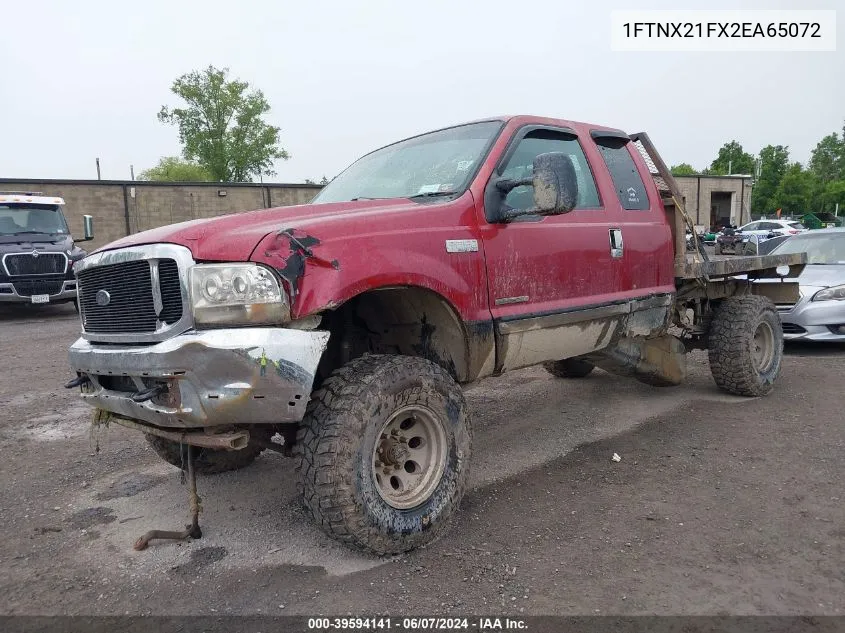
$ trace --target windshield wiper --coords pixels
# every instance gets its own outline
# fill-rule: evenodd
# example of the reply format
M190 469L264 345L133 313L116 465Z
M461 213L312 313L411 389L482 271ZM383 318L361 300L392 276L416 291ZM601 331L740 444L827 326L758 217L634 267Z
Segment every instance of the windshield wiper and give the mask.
M437 191L435 192L427 192L415 194L416 195L407 196L408 199L422 198L427 197L434 197L454 195L459 192L453 191Z
M33 231L30 230L26 231L19 231L5 235L19 235L30 234L49 235L53 235L56 233L45 231Z

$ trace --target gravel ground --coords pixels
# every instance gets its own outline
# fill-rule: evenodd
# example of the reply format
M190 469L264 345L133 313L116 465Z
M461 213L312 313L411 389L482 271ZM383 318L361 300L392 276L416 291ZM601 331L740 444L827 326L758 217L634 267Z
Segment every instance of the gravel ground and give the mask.
M6 371L0 378L0 529L0 614L474 614L845 614L843 475L845 471L845 429L840 384L845 366L844 347L789 347L778 391L763 399L739 399L716 391L703 353L690 356L690 377L683 387L660 390L598 371L581 381L559 381L535 368L484 381L467 389L476 428L472 486L451 531L437 542L408 556L380 559L347 550L323 536L298 507L292 462L278 455L262 455L251 468L200 480L204 539L188 543L159 543L140 553L130 547L136 537L150 528L180 529L187 515L186 492L177 470L158 460L138 434L114 427L98 438L90 437L90 412L62 384L70 377L65 354L79 327L71 306L52 306L40 309L3 308L0 317Z

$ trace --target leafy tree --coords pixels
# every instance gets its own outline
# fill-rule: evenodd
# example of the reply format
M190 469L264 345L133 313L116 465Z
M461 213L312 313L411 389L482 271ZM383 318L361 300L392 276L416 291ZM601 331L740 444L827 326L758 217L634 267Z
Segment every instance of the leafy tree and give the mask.
M835 180L845 180L845 128L841 140L837 132L826 136L818 143L811 156L809 167L821 183L826 184Z
M319 184L324 185L324 186L328 184L329 184L330 180L324 174Z
M698 173L690 164L686 163L681 163L677 165L671 166L670 171L674 176L688 176L697 175Z
M273 164L276 159L288 159L288 153L279 146L279 128L267 124L261 117L271 109L261 90L251 90L248 83L236 79L228 80L228 68L218 69L210 65L206 70L188 73L176 79L170 90L187 103L186 107L172 108L163 105L158 115L160 121L178 126L184 158L198 163L208 170L215 181L248 181L259 174L274 175Z
M773 198L788 167L789 157L788 147L780 145L768 145L760 151L759 159L760 163L760 173L754 184L751 201L752 212L757 215L768 215L774 213L776 209Z
M845 214L845 179L828 182L821 195L823 208L826 211L835 212L837 203L840 214Z
M813 174L803 169L800 163L794 163L788 167L773 196L774 207L782 209L783 214L797 216L812 211L812 198L815 185Z
M711 164L707 173L715 175L740 174L753 174L755 161L754 156L744 151L741 145L737 141L733 140L720 147L717 157Z
M159 160L157 165L143 171L139 174L139 180L150 181L183 182L205 182L214 180L211 174L205 167L193 162L183 160L177 157L164 157Z

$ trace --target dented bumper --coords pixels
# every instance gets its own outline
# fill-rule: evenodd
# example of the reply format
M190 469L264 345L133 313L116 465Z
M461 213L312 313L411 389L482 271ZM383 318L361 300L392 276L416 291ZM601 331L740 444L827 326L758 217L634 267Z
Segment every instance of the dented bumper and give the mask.
M304 415L319 361L328 341L329 332L276 328L238 328L188 332L153 345L102 345L79 338L69 349L70 366L90 380L81 387L83 400L92 406L123 416L163 427L190 428L238 424L275 423L299 421ZM149 392L156 394L143 401Z

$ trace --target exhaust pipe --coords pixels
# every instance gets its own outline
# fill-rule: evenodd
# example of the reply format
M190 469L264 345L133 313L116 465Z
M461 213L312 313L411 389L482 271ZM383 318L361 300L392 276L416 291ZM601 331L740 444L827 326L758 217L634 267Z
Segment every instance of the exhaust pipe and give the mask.
M203 448L219 450L240 450L246 448L249 442L249 432L245 430L210 435L200 432L180 432L168 431L146 425L124 418L112 415L111 419L122 426L166 439L175 442Z

